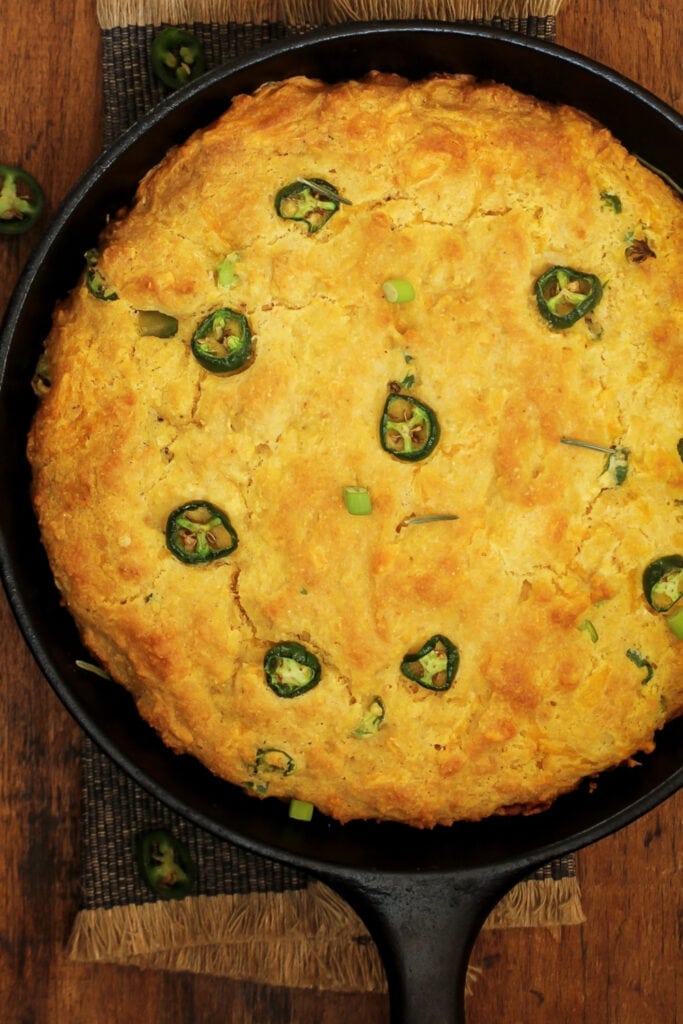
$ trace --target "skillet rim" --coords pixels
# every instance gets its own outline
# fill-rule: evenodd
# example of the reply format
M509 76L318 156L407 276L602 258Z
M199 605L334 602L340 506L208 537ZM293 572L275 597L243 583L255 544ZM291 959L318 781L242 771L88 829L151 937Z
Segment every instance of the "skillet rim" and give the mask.
M207 830L256 852L317 871L353 872L369 845L382 871L476 872L483 865L532 865L584 846L623 827L673 794L683 785L683 764L679 763L683 720L667 725L663 742L645 763L665 762L652 783L644 786L625 802L619 799L623 768L600 776L600 801L608 806L607 815L589 815L579 830L560 830L549 841L537 824L573 813L581 815L587 784L537 816L521 820L533 841L510 846L519 819L496 818L474 823L465 822L425 832L392 823L356 822L342 826L324 819L307 826L304 832L288 820L280 802L264 801L275 808L271 811L229 784L214 780L190 758L179 758L162 746L161 763L169 756L193 784L218 786L216 803L199 808L186 792L187 786L159 779L159 766L143 756L129 757L116 737L93 717L73 680L74 668L46 648L29 607L33 596L14 564L18 557L7 537L4 510L0 520L0 569L9 601L32 653L52 687L80 726L124 771L169 806ZM603 65L553 44L494 29L420 20L393 22L370 22L339 25L280 40L217 68L162 102L127 131L95 161L61 203L24 270L9 305L0 341L0 391L4 413L8 361L17 331L21 337L22 320L50 256L85 203L124 157L161 128L177 120L182 112L196 107L202 96L229 83L283 60L290 63L319 46L400 38L417 37L477 42L507 49L523 59L530 54L557 61L559 69L572 69L614 88L680 134L683 129L683 118L651 93ZM470 843L473 836L478 843L478 859L452 868L452 844ZM241 825L222 820L221 791L228 787L233 804L228 817L237 813ZM141 721L135 733L136 742L158 744L158 738ZM407 844L402 856L385 858L397 841ZM597 793L587 798L592 811L599 811ZM118 709L123 695L111 695ZM349 846L340 860L339 843ZM270 824L274 824L278 837L274 841ZM0 436L5 424L0 418Z

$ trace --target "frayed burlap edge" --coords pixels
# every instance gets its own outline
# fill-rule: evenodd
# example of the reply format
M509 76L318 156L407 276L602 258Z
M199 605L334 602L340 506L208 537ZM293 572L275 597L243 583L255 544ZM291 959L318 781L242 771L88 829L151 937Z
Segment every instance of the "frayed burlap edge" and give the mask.
M83 910L77 915L68 945L68 957L74 961L107 963L214 975L279 986L346 991L386 991L386 982L380 957L363 923L339 896L322 883L312 883L307 889L286 893L189 897L182 901L124 905L105 910ZM574 877L558 880L532 880L516 885L496 907L484 926L489 928L570 925L584 922L578 882ZM477 969L470 969L471 982Z
M226 23L255 24L265 22L280 22L292 25L316 25L333 24L347 21L423 19L451 21L481 19L543 17L556 15L564 0L311 0L201 0L200 0L97 0L97 16L101 28L108 29L129 25L140 25L210 23Z

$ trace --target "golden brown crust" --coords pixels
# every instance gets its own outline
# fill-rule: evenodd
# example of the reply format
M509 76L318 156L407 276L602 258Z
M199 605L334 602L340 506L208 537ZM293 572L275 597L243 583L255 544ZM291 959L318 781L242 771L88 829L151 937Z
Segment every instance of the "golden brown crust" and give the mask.
M193 753L221 776L259 792L307 800L340 819L377 816L423 826L543 805L585 778L653 746L655 731L683 708L683 646L644 602L640 577L649 560L683 549L681 435L682 208L669 189L588 117L460 76L443 76L420 84L380 74L334 87L300 77L236 99L224 117L173 152L142 181L133 209L108 227L101 244L100 267L119 301L99 302L81 285L58 311L47 346L53 384L38 413L29 440L37 515L58 585L93 652L135 696L142 713L174 749ZM231 557L207 566L182 565L164 546L164 527L172 508L203 498L228 511L240 543ZM389 383L406 380L404 389L437 410L442 434L433 455L412 465L392 458L379 446L378 426ZM212 310L227 305L248 315L257 353L247 371L223 378L201 368L188 348L195 326ZM533 281L556 263L592 272L605 284L595 315L565 331L551 330L534 303ZM350 200L317 235L275 214L276 190L298 176L327 178ZM296 699L279 698L264 684L263 657L271 643L303 641L324 665L321 684ZM458 645L461 663L453 687L437 694L408 681L398 670L402 657L439 632ZM628 448L628 479L616 487L601 454L561 444L562 436ZM180 321L175 338L138 337L134 309L159 309ZM297 765L291 774L255 774L258 749L285 749ZM346 484L367 485L372 492L372 516L350 516L340 497ZM409 304L389 304L380 285L391 277L410 278L417 295ZM353 732L377 695L387 709L380 730L361 739ZM215 265L237 252L237 280L228 291L216 284ZM633 263L624 252L633 237L646 239L655 256ZM402 526L408 516L454 513L459 519ZM637 651L656 668L649 683L626 651Z

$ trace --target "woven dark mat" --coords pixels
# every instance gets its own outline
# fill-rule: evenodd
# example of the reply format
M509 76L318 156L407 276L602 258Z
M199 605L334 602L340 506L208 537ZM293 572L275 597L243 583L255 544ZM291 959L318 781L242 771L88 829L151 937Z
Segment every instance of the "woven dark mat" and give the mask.
M303 872L247 852L195 827L137 785L89 740L84 740L82 759L83 791L82 840L82 904L70 940L70 956L80 960L117 962L139 966L213 973L276 984L349 990L382 990L385 982L379 957L362 923L338 897ZM156 29L150 25L129 25L102 30L105 112L104 137L107 145L166 95L152 74L148 53ZM583 920L574 857L565 857L537 871L506 896L487 923L488 927L569 925ZM158 901L139 877L134 855L134 836L149 828L164 828L185 843L199 870L191 896L181 901ZM286 36L308 30L277 23L252 24L186 24L204 44L209 68ZM542 39L554 39L555 19L551 16L508 19L485 23Z
M303 871L248 852L193 825L135 783L87 738L82 748L82 902L70 936L69 955L74 960L211 974L277 985L345 991L385 991L383 964L363 923L337 895ZM573 855L546 864L512 889L493 911L484 927L546 927L577 924L584 920ZM135 855L135 837L148 829L163 829L185 844L198 870L191 895L180 901L158 900L140 878Z
M152 41L158 29L151 24L143 26L131 25L102 30L105 106L104 139L106 144L113 142L119 134L137 120L166 95L166 89L152 75L149 53ZM256 50L268 43L310 31L310 26L288 26L282 23L242 24L193 24L183 25L195 34L205 48L208 69L220 66L229 60ZM550 41L555 39L555 16L467 21L468 25L485 25Z

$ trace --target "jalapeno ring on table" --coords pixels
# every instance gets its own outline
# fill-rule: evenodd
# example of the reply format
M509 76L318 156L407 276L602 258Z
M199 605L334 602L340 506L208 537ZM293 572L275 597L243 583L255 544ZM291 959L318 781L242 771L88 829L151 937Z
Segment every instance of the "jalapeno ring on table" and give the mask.
M206 69L206 60L204 50L196 36L184 29L173 27L168 27L161 30L154 38L151 49L152 68L156 76L169 88L176 89L202 74Z
M25 233L37 222L42 213L44 205L44 195L41 187L32 175L21 168L0 163L0 235L17 235Z
M196 877L196 867L186 845L165 829L154 829L141 833L135 837L135 856L142 879L159 898L166 900L176 900L184 898L191 890Z

